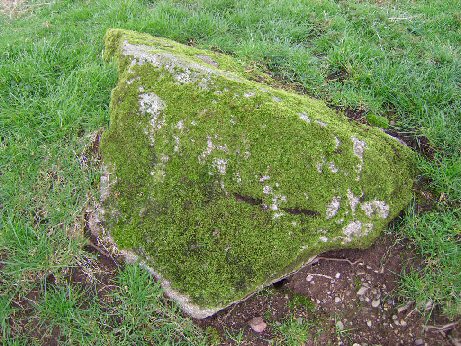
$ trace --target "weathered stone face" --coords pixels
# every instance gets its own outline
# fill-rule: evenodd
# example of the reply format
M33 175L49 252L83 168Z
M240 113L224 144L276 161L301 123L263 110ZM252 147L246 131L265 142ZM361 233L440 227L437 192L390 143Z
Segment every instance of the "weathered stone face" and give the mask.
M172 41L121 30L109 30L106 36L106 58L117 58L120 80L112 95L110 127L103 136L101 147L104 162L110 174L110 192L105 201L105 216L109 231L118 246L141 259L163 283L170 295L195 317L205 317L299 268L315 255L328 250L350 247L368 247L381 231L411 201L413 177L411 150L379 130L350 122L318 101L248 80L244 69L230 57L181 45Z

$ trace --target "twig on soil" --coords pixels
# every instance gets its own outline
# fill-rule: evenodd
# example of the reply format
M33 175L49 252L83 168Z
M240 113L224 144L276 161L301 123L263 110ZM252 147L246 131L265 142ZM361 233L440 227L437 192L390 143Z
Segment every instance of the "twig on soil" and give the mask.
M120 288L120 286L111 284L107 285L105 285L98 289L98 293L99 293L104 290L106 290L106 289L111 287Z
M449 323L442 326L424 325L423 326L423 327L425 331L431 330L442 331L442 332L453 329L459 322L460 321L456 321L456 322Z
M393 21L406 20L411 20L417 16L409 16L407 17L390 17L387 19Z
M363 264L361 265L365 264L359 260L353 262L348 259L339 258L321 257L317 257L318 260L324 260L331 261L346 262L350 264L350 265Z
M412 309L406 316L405 319L409 318L416 310L417 312L417 308Z
M334 280L334 278L330 276L322 274L311 273L307 273L307 275L316 276L322 277L332 280Z
M103 249L96 245L92 242L90 242L92 241L88 242L88 245L96 250L103 255L107 257L111 257L110 254Z
M100 247L96 245L92 242L91 241L87 244L96 250L103 255L109 258L119 267L119 264L113 257L110 253Z

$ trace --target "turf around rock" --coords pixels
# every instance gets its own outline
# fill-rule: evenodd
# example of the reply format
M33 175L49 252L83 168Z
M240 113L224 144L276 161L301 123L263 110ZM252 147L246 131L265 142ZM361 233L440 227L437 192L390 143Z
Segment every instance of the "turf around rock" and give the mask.
M117 59L120 80L112 93L110 126L102 138L101 151L110 175L110 193L105 202L105 217L108 228L118 246L135 252L171 283L172 288L200 307L215 310L242 299L267 284L297 269L311 257L328 250L350 247L363 248L369 246L382 230L411 200L414 175L414 155L411 150L380 130L351 122L319 101L249 80L247 73L241 65L228 56L179 44L173 41L125 30L111 29L106 34L105 59Z

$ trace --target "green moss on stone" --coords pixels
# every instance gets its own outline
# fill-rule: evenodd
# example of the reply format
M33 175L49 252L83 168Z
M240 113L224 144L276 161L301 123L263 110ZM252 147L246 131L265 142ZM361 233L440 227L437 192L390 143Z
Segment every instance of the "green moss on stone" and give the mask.
M247 80L242 66L227 56L182 45L169 40L123 30L109 30L106 36L105 59L116 58L119 68L119 83L112 93L110 126L103 136L101 144L103 159L112 175L110 196L106 201L106 219L110 231L118 246L136 251L180 292L202 307L223 307L246 296L263 285L298 268L312 256L328 250L343 248L363 248L369 246L382 230L411 200L413 179L413 152L377 129L350 123L345 117L331 110L322 102Z

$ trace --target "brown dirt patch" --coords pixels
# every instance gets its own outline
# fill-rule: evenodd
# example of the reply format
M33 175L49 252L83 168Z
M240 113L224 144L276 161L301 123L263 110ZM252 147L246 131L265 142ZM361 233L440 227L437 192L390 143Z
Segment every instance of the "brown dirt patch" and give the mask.
M310 329L311 338L306 345L352 345L356 343L363 345L416 345L423 341L422 345L452 345L450 338L460 338L461 332L457 325L441 330L427 326L442 326L448 323L437 311L433 312L431 319L427 320L416 310L412 302L399 301L396 297L399 275L404 267L418 267L421 261L407 243L389 236L380 238L375 245L366 250L345 250L330 252L322 255L316 260L285 280L281 287L268 289L207 319L195 322L201 326L216 328L224 338L229 331L235 333L243 329L244 341L242 345L267 345L278 338L276 328L290 313L296 318L310 319L315 327ZM259 334L252 331L248 325L248 320L259 316L263 317L268 326L264 332ZM300 295L308 298L313 304L311 308L290 309L290 302L294 297ZM227 339L222 345L236 344Z

